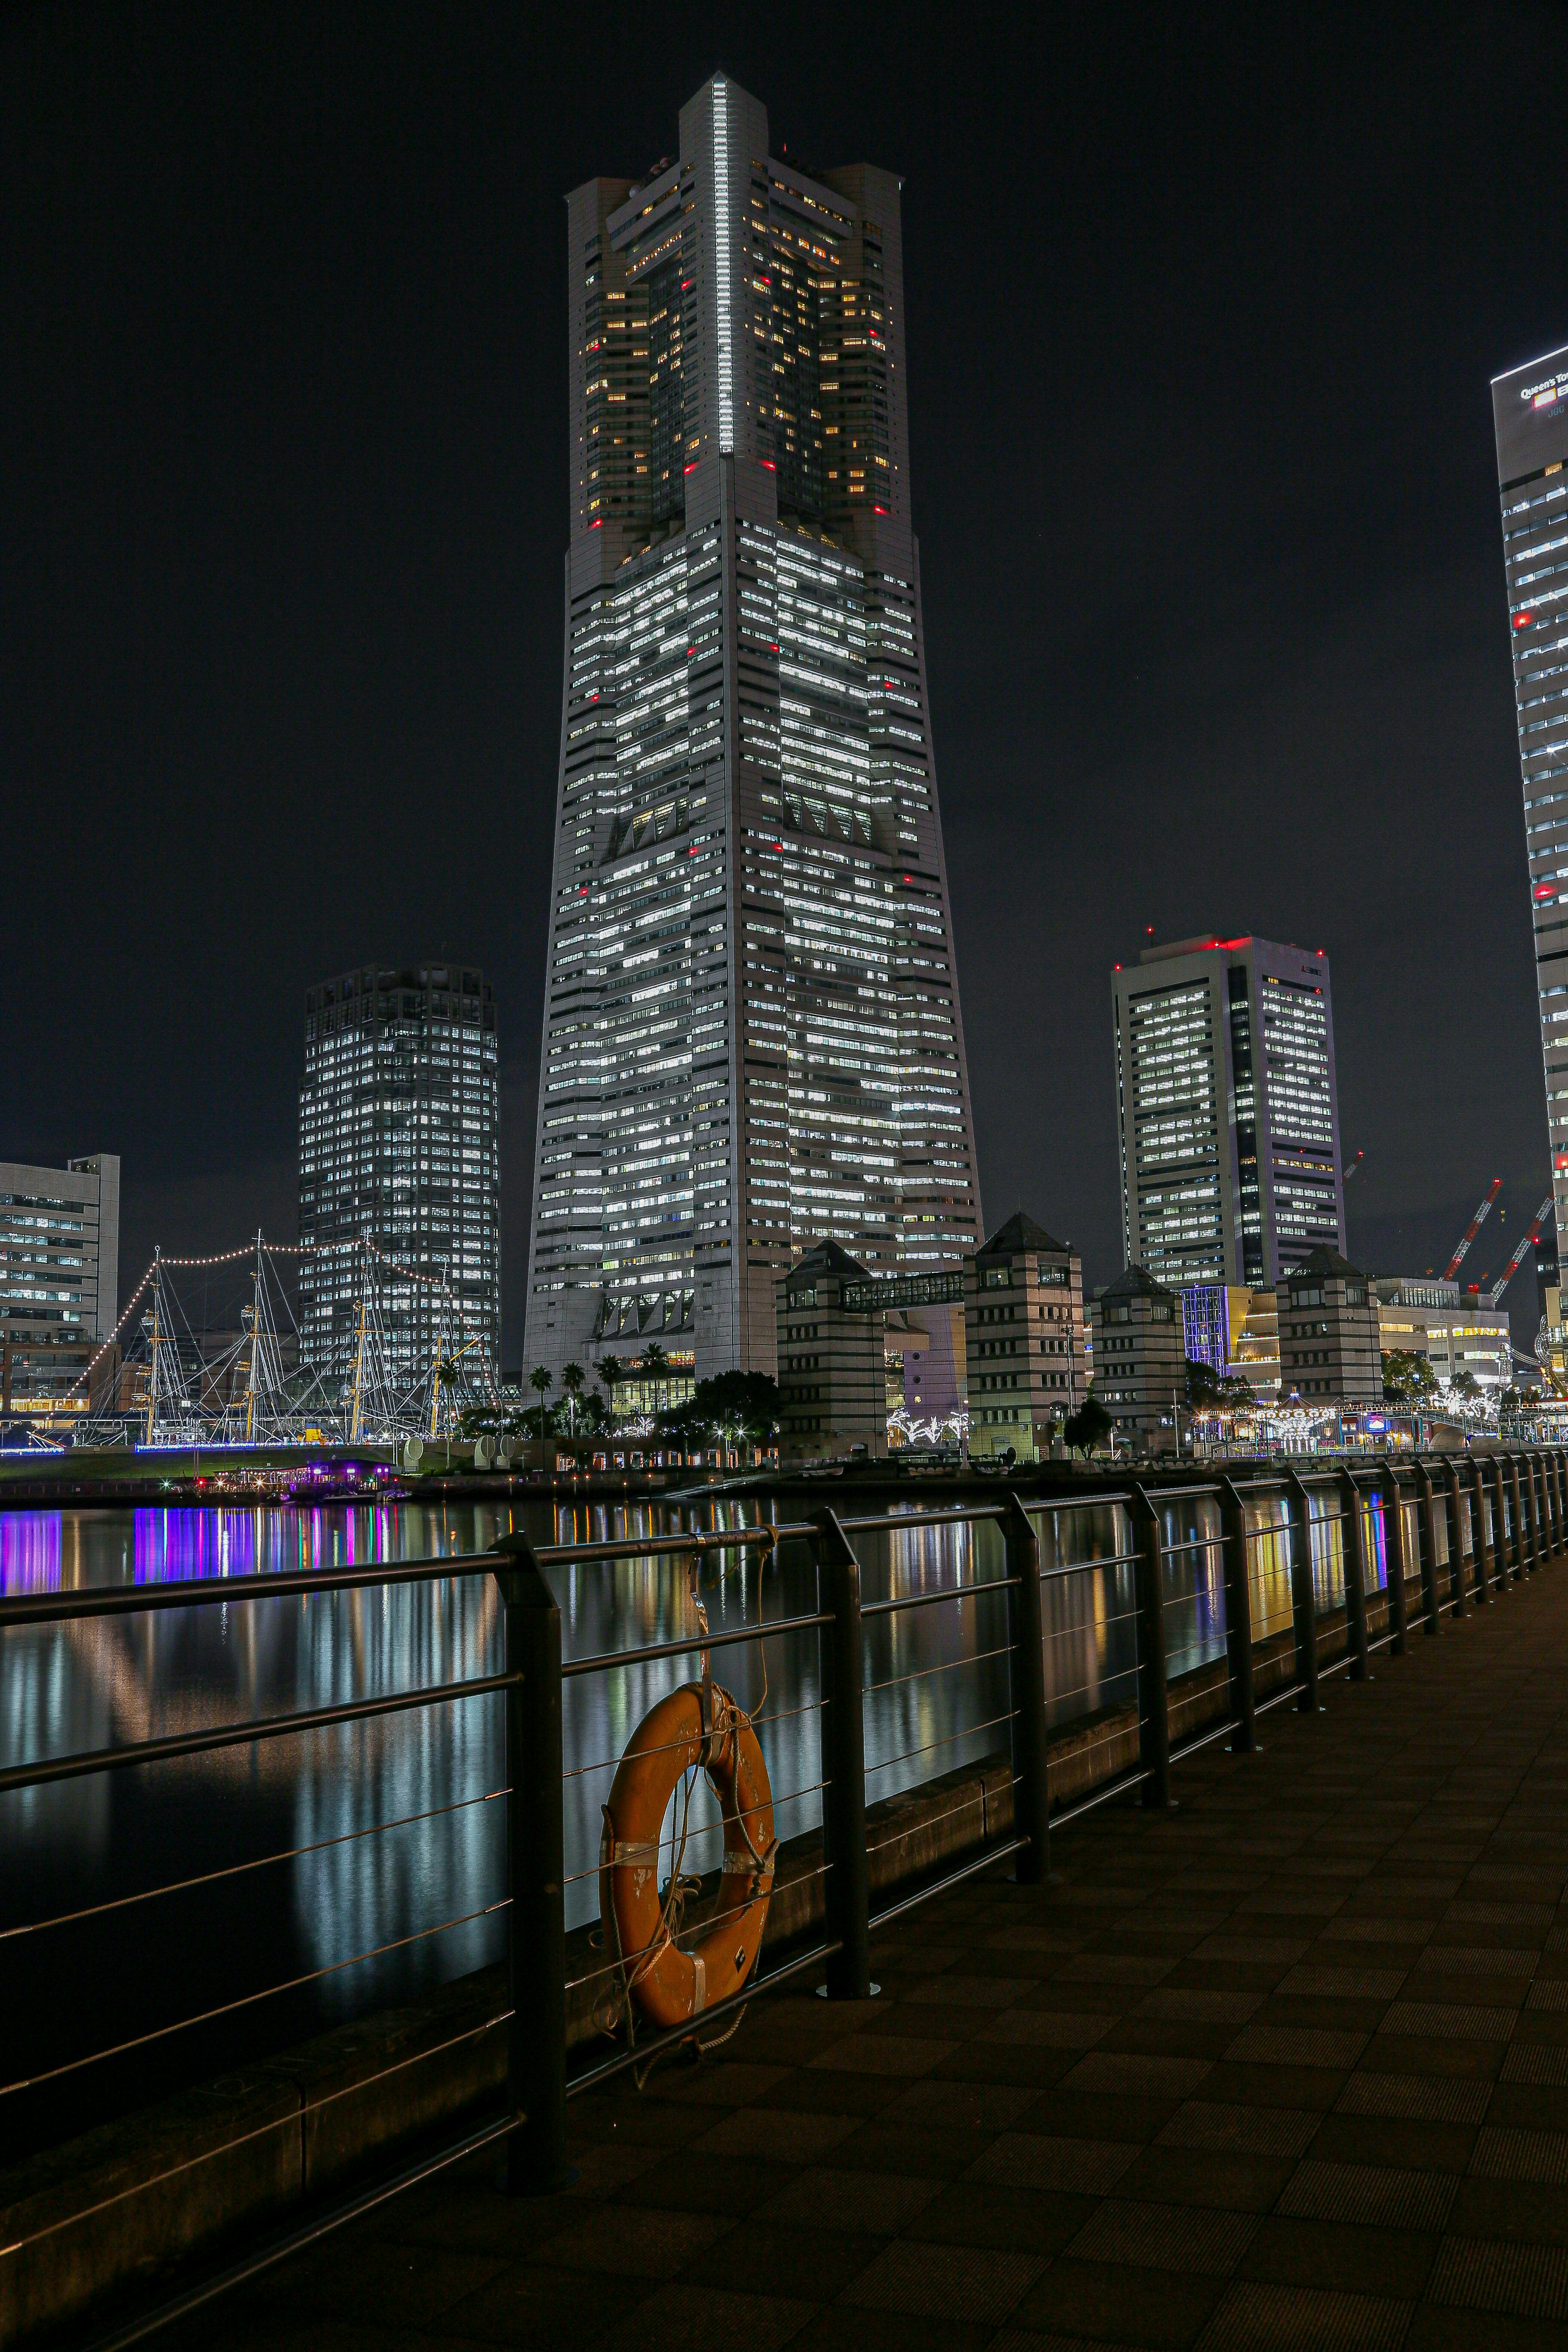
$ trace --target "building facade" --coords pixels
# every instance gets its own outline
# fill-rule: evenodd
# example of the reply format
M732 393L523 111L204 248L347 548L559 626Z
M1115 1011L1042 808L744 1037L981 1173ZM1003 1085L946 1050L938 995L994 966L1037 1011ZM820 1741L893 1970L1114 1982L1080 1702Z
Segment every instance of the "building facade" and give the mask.
M1449 1386L1468 1371L1490 1401L1513 1385L1511 1328L1503 1309L1486 1309L1475 1297L1464 1294L1457 1282L1425 1277L1376 1280L1381 1352L1410 1352L1426 1360L1438 1381Z
M1293 947L1247 937L1224 940L1204 938L1146 950L1136 966L1114 969L1112 985L1125 1257L1173 1289L1219 1285L1270 1289L1316 1246L1344 1247L1344 1211L1328 960Z
M1492 389L1509 614L1523 793L1531 904L1558 1243L1568 1231L1568 350L1567 346L1494 379Z
M1087 1395L1082 1271L1079 1255L1020 1211L983 1244L965 1265L965 1343L971 1455L992 1459L1011 1448L1020 1462L1048 1458L1051 1439Z
M774 1285L802 1250L831 1238L872 1271L921 1271L962 1259L983 1231L925 674L919 557L911 524L900 193L896 174L862 164L813 174L771 154L765 108L721 74L681 109L678 155L639 181L595 179L568 197L572 529L565 570L563 717L526 1313L526 1360L555 1369L652 1339L692 1348L699 1379L731 1367L775 1370Z
M428 1376L437 1347L477 1341L492 1381L500 1378L500 1244L496 1005L480 970L442 961L406 968L366 967L340 975L306 992L304 1079L300 1097L300 1348L304 1362L327 1377L348 1377L354 1358L367 1241L374 1252L371 1290L386 1376L396 1390L411 1390Z
M70 1160L64 1168L0 1162L0 1413L86 1413L89 1402L87 1371L93 1356L113 1333L118 1320L120 1160L117 1155L100 1153Z
M1243 1380L1260 1402L1272 1402L1279 1391L1280 1368L1277 1294L1271 1290L1241 1286L1208 1285L1187 1287L1182 1294L1184 1354L1189 1360L1208 1364L1220 1377Z
M868 1290L868 1270L829 1239L817 1244L779 1279L775 1293L777 1377L781 1398L780 1462L784 1464L842 1456L862 1447L868 1457L884 1457L889 1450L883 1312L861 1303Z
M1110 1415L1119 1439L1139 1451L1162 1451L1176 1447L1186 1382L1184 1324L1180 1297L1139 1265L1130 1265L1115 1281L1096 1290L1089 1307L1095 1395Z
M1383 1402L1379 1303L1369 1279L1334 1250L1320 1246L1285 1279L1279 1295L1282 1400L1304 1405L1377 1404Z

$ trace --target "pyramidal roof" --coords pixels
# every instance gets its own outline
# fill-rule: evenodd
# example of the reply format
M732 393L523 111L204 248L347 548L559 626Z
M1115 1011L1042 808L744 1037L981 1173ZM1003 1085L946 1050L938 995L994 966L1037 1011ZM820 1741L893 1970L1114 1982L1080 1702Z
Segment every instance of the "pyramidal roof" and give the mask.
M845 1280L865 1280L869 1278L868 1269L854 1258L837 1242L828 1237L816 1244L788 1270L790 1281L805 1273L833 1276Z
M976 1255L1013 1255L1028 1250L1067 1255L1069 1246L1057 1239L1020 1209L988 1240L983 1244Z
M1366 1279L1363 1275L1331 1246L1317 1244L1309 1253L1301 1264L1289 1272L1284 1278L1287 1283L1310 1276L1330 1278Z
M1168 1286L1158 1282L1142 1265L1132 1265L1096 1294L1097 1298L1157 1295L1174 1295Z

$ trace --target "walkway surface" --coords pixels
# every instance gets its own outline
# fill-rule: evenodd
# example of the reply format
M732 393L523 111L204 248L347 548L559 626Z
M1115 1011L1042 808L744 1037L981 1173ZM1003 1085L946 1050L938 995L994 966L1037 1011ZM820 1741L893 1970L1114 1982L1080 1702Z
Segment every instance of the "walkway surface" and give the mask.
M1060 2352L1078 2347L1568 2347L1568 1574L1555 1569L1396 1660L1376 1654L1369 1686L1326 1679L1317 1718L1280 1706L1258 1717L1263 1753L1241 1759L1215 1745L1176 1769L1172 1814L1110 1805L1058 1832L1051 1886L1020 1890L997 1872L907 1917L872 1944L880 1999L847 2009L804 1994L759 2002L721 2054L572 2105L574 2189L552 2200L508 2201L488 2161L445 2177L158 2340L167 2347L318 2347L328 2352L476 2343L770 2352L776 2347L989 2347Z

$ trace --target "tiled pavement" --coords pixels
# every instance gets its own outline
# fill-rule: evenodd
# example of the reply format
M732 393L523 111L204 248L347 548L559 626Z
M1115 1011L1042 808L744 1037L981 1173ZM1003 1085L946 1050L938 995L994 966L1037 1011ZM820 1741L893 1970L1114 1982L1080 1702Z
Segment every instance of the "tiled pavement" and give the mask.
M486 2163L443 2178L161 2339L167 2347L423 2347L447 2344L706 2347L996 2346L999 2352L1069 2352L1070 2347L1568 2347L1568 1573L1555 1570L1375 1670L1368 1687L1326 1679L1318 1718L1282 1706L1258 1717L1263 1753L1241 1759L1215 1745L1176 1769L1171 1815L1108 1805L1057 1833L1055 1885L1027 1891L990 1874L902 1920L872 1948L882 1998L850 2010L802 1995L759 2002L721 2054L573 2105L574 2189L552 2200L508 2201Z

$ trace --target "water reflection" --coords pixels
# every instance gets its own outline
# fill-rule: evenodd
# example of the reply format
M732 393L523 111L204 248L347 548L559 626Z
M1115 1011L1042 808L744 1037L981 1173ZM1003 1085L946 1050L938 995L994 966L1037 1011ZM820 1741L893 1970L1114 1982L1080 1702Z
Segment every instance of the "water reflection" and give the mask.
M37 2020L37 2067L276 1984L295 1986L287 2001L240 2011L221 2055L382 2004L500 1954L505 1777L500 1701L483 1697L0 1798L0 1928L76 1911L147 1888L261 1864L156 1901L0 1945L0 2000ZM755 1521L759 1502L741 1505L419 1506L0 1514L0 1589L11 1593L180 1580L232 1582L234 1598L203 1608L12 1631L0 1637L0 1760L6 1764L489 1674L502 1664L495 1583L485 1573L328 1596L244 1600L246 1580L267 1571L481 1552L514 1525L546 1542ZM867 1620L865 1717L869 1799L907 1789L1005 1746L1009 1696L1006 1597L973 1589L1005 1574L1001 1532L989 1522L859 1537L866 1600L952 1591L952 1602ZM1122 1505L1047 1507L1039 1516L1050 1715L1057 1725L1133 1700L1137 1663L1129 1524ZM654 1660L568 1679L563 1711L568 1922L595 1916L601 1810L618 1756L647 1710L694 1671L695 1660ZM758 1718L783 1838L820 1821L819 1658L810 1630L714 1650L714 1673ZM671 1641L695 1630L684 1570L646 1554L553 1570L568 1661ZM1226 1623L1217 1505L1201 1496L1168 1509L1167 1654L1172 1674L1223 1653ZM715 1635L815 1611L817 1578L807 1547L714 1556L703 1569L702 1597ZM1254 1549L1256 1624L1290 1622L1283 1523ZM718 1862L719 1828L704 1789L693 1807L689 1868ZM1314 1573L1333 1586L1338 1528L1313 1526Z

